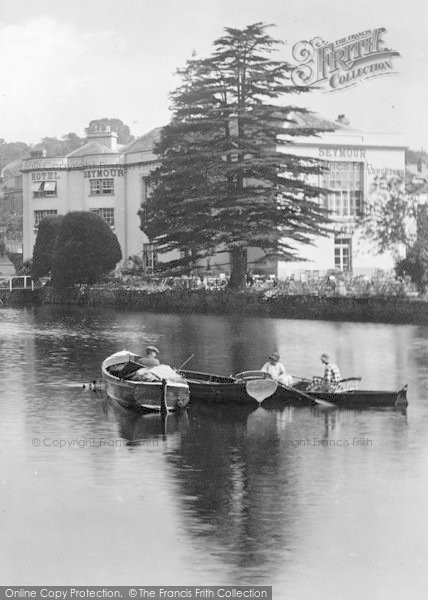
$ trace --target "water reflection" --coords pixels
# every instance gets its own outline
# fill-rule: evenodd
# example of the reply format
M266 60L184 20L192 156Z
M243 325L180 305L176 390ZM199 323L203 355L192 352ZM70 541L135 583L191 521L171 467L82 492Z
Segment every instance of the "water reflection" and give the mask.
M328 599L335 596L331 581L349 600L369 594L389 578L395 584L388 597L405 597L404 582L413 590L422 579L403 558L418 549L418 560L428 560L424 503L428 489L428 439L425 434L428 422L428 328L421 327L314 322L192 315L179 316L84 308L0 309L0 343L5 357L0 366L3 387L0 405L0 432L2 441L1 552L0 577L15 584L28 583L115 584L141 581L144 558L144 582L155 584L248 583L272 584L277 597ZM321 410L315 407L249 408L244 411L193 403L186 413L162 419L159 415L136 416L99 395L81 389L81 383L98 377L102 358L125 347L139 352L150 342L161 347L164 361L178 365L193 352L192 368L225 374L259 366L271 351L277 348L290 371L302 376L320 371L319 354L325 350L335 357L345 375L363 375L365 387L395 388L409 381L409 408L406 414L391 410ZM355 563L364 566L365 578L358 576ZM66 441L63 447L52 445L53 440ZM393 522L395 537L387 534Z
M173 437L177 437L188 429L189 425L189 418L187 410L183 410L176 414L161 415L159 414L137 414L120 406L112 399L106 397L103 402L103 410L106 417L109 421L117 424L118 428L118 434L132 446L137 446L151 439L164 439Z

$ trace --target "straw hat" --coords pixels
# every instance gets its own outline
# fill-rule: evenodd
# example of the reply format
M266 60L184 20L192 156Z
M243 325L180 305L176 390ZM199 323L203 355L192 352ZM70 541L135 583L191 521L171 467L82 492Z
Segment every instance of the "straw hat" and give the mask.
M146 349L146 353L153 352L157 354L158 356L159 352L159 349L154 346L147 346Z
M280 356L279 353L275 352L271 353L268 358L273 361L278 362L280 360Z

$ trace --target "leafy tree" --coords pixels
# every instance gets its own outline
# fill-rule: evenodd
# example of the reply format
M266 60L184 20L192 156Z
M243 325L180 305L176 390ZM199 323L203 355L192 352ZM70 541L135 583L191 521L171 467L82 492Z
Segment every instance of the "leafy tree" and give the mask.
M405 154L405 160L406 164L412 164L417 165L421 160L423 164L428 164L428 157L427 153L423 150L417 150L419 151L408 149L406 149Z
M102 276L112 270L121 259L122 255L119 243L115 235L105 221L99 216L93 213L81 211L67 213L64 217L59 230L53 258L52 273L52 280L55 287L60 288L67 287L75 283L84 284L82 283L92 284L99 280Z
M62 146L63 144L62 151L65 156L66 155L72 152L82 146L85 142L85 138L82 138L72 131L68 133L63 135L62 138Z
M16 212L12 212L8 210L0 201L0 225L5 228L5 237L10 241L21 241L22 239L23 222L22 215Z
M5 139L0 139L0 168L15 160L20 159L30 151L30 146L23 142L14 142L8 143L3 140Z
M41 277L49 275L52 268L56 243L63 216L59 215L45 217L40 223L33 252L32 271L32 277L36 280Z
M245 286L246 250L248 246L261 248L267 257L289 260L297 257L295 243L311 243L313 236L325 232L326 214L316 200L322 190L309 184L309 176L321 172L320 162L315 159L282 153L278 149L278 142L291 143L293 136L317 134L315 128L294 127L284 130L284 121L293 123L292 112L308 112L293 106L280 106L283 94L308 91L307 87L297 87L290 83L291 65L270 56L280 42L267 33L268 25L257 23L240 30L227 28L224 36L215 41L213 54L205 59L192 58L179 73L182 83L172 94L173 114L171 122L162 130L161 139L155 150L159 156L161 166L153 172L149 182L153 189L150 200L140 213L141 227L155 244L159 252L182 251L182 259L163 263L168 268L180 268L218 252L231 253L231 287Z
M135 137L131 134L129 126L123 123L120 119L114 118L103 118L101 119L97 119L90 121L89 126L90 127L97 125L104 127L104 126L108 125L111 127L112 131L116 131L118 135L118 144L127 144L135 140Z
M421 203L421 193L425 191L421 186L416 185L400 176L380 177L375 179L360 224L363 235L374 244L375 250L379 253L392 252L396 264L395 269L398 276L409 276L416 285L419 292L424 294L428 283L428 216L426 206ZM402 252L405 248L406 257L402 260Z
M367 202L364 207L364 214L361 219L360 224L361 231L364 237L373 243L377 253L381 254L390 250L397 261L400 256L400 250L404 247L409 248L415 240L417 210L419 202L419 197L417 188L409 182L407 184L402 176L382 177L375 178Z
M48 156L65 156L76 149L82 146L85 142L85 138L81 138L76 134L70 131L70 133L63 135L61 139L54 137L44 137L34 148L35 150L40 149L45 149Z
M27 260L22 263L19 269L17 269L17 275L31 275L32 269L32 260L30 259L31 260Z
M417 232L416 239L412 245L408 248L406 258L398 262L396 266L396 272L398 276L410 276L412 281L416 286L420 294L425 294L428 283L428 218L427 207L424 205L420 205L417 210L416 223L417 221Z

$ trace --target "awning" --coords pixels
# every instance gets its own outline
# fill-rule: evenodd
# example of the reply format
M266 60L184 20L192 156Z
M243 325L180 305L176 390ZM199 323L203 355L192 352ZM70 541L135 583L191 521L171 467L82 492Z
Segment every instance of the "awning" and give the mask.
M44 183L44 191L49 191L53 192L56 191L56 181L47 181L45 182Z
M38 192L42 191L43 187L43 182L35 182L37 183L32 183L32 192Z

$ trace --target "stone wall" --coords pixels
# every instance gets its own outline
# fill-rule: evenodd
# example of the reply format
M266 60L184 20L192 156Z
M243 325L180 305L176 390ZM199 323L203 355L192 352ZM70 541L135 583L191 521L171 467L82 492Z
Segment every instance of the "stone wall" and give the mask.
M147 311L187 313L211 313L215 314L234 313L283 318L403 323L428 323L428 303L422 299L393 296L363 296L359 297L294 295L274 295L270 297L263 292L246 291L240 292L232 292L228 290L211 291L199 290L174 290L154 291L97 286L83 291L75 290L68 294L60 295L51 288L45 288L36 293L36 297L39 302L50 304L104 305L123 307L130 307Z

